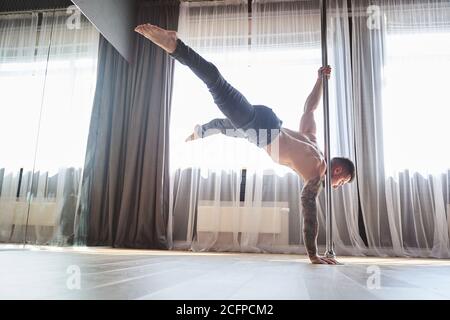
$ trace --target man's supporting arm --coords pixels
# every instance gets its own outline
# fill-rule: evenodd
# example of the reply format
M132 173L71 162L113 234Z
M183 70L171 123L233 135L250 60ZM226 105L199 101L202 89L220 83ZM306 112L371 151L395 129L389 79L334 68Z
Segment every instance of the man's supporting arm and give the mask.
M321 186L321 178L314 178L306 182L301 194L301 201L303 212L303 234L304 242L309 258L313 264L337 264L336 260L329 258L319 257L317 250L318 223L316 199Z
M301 197L301 201L303 212L303 237L307 252L309 257L317 256L317 246L316 242L318 233L318 226L317 211L316 200L320 187L320 178L316 178L306 182L302 191Z

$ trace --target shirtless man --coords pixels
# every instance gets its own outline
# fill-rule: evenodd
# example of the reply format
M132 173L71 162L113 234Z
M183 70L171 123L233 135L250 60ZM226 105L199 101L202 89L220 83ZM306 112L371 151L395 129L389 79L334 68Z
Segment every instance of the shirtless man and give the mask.
M335 259L318 256L317 245L318 225L316 199L326 174L327 166L326 161L317 144L316 137L316 126L314 118L314 112L319 104L322 93L322 82L324 76L330 77L331 67L320 68L317 81L311 93L306 101L298 132L282 127L282 122L269 107L258 105L251 105L242 94L230 85L222 76L214 65L203 58L179 39L175 31L168 31L149 24L137 26L135 31L147 38L166 51L171 56L188 67L205 83L213 97L215 103L226 117L226 119L215 119L205 125L197 125L194 132L187 140L191 140L217 133L221 133L236 137L242 137L262 148L278 163L289 167L304 179L305 183L301 195L301 199L304 221L303 234L305 246L310 260L313 264L338 264ZM355 174L354 164L348 159L344 158L332 158L331 163L332 188L336 188L352 181ZM276 153L271 150L273 146L277 147Z

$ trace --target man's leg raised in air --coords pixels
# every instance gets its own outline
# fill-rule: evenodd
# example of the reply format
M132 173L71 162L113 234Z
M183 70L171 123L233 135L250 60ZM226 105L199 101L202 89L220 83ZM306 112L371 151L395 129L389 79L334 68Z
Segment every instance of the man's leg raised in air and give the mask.
M201 138L205 138L209 136L217 134L221 134L232 137L237 138L248 138L244 131L235 128L229 119L214 119L209 122L202 125L196 125L193 133L185 141L190 141L195 140Z
M214 65L203 58L191 48L184 44L177 36L175 31L168 31L149 24L145 24L137 27L135 31L146 37L166 51L181 63L189 67L207 86L213 97L214 101L223 113L231 122L237 128L241 128L253 120L255 115L255 111L253 107L240 92L231 86L222 76L218 70Z

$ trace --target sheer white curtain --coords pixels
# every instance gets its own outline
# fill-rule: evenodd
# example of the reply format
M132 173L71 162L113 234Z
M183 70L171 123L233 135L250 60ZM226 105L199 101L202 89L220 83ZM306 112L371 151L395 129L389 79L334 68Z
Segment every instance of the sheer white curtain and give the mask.
M25 214L19 218L14 214L17 200L22 203L22 212L27 209L26 202L26 195L30 182L35 152L35 143L34 138L38 128L40 104L43 87L43 81L44 75L35 62L35 46L38 34L38 13L30 13L26 14L20 14L0 15L0 94L1 98L0 109L0 180L0 241L7 241L13 237L13 225L19 224L23 225L27 222ZM23 173L20 187L19 185L21 167ZM19 186L19 199L17 196Z
M358 181L360 186L362 208L370 252L381 255L386 254L441 257L449 257L449 181L450 153L447 147L450 134L448 123L448 82L447 75L450 70L450 3L446 1L409 0L383 1L359 1L353 8L353 13L359 13L360 18L354 18L354 52L355 106L357 114ZM369 3L372 9L367 17Z
M250 209L244 217L241 207L241 186L243 169L253 167L256 163L256 170L261 171L265 164L269 163L270 159L254 146L245 141L218 135L185 144L184 139L193 131L194 125L208 122L213 119L224 117L214 103L205 85L186 67L176 64L173 103L171 119L171 182L173 193L174 239L184 241L195 250L257 250L260 216L253 214ZM252 80L249 69L249 26L247 1L229 0L213 2L185 2L181 4L178 32L181 39L217 66L225 78L245 95L248 95L248 88ZM248 175L253 179L253 171ZM258 190L263 185L259 181ZM249 207L247 202L244 207Z
M301 213L299 197L303 183L290 168L277 165L261 150L244 140L230 138L219 135L188 143L183 142L197 123L205 123L214 118L223 116L214 104L206 88L187 68L177 64L175 74L174 95L171 124L171 178L173 227L175 246L185 244L197 250L225 250L287 252L303 252ZM218 66L223 75L254 104L263 104L272 108L283 121L283 126L297 131L304 103L314 85L321 62L319 9L317 1L277 1L255 0L252 4L252 14L249 20L247 1L228 1L193 3L182 3L178 31L180 38ZM351 88L348 57L349 45L346 1L332 1L330 6L334 11L333 23L329 23L330 45L333 49L329 62L337 66L332 80L333 110L345 110L344 115L339 116L341 123L332 129L344 131L336 140L334 155L352 156L351 104ZM357 188L349 186L335 195L337 210L335 241L342 254L364 245L358 233L357 197L351 196ZM323 248L325 236L322 194L319 211L321 227L318 244ZM317 115L320 140L322 138L321 107Z
M81 174L84 163L85 150L96 77L98 38L98 32L86 18L80 15L80 19L72 23L73 12L58 11L40 13L41 19L38 26L38 13L15 15L0 15L2 41L0 45L0 86L2 101L0 108L1 120L4 125L0 126L0 168L4 168L1 198L2 207L0 211L2 234L2 241L22 242L26 231L28 242L41 244L52 243L64 244L71 241L75 211L78 199ZM21 188L17 198L18 176L23 167ZM28 229L25 225L28 220Z
M330 133L331 157L347 157L356 163L355 136L354 126L356 117L354 107L352 73L350 32L348 8L346 0L329 0L327 10L327 35L328 61L332 68L332 76L329 82ZM360 223L358 193L358 182L354 182L332 191L333 219L333 240L337 254L342 255L362 255L367 253L366 246L363 240ZM320 199L321 208L325 208L323 192ZM316 118L323 119L321 113ZM323 218L326 212L321 211Z

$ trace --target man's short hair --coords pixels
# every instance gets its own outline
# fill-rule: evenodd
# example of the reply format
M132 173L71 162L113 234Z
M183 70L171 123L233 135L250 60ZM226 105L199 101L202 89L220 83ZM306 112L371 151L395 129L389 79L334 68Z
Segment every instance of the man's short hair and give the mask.
M335 164L341 166L345 172L349 175L350 175L350 179L349 182L351 182L354 180L355 176L355 166L353 162L349 159L344 157L334 157L332 160L332 164Z

